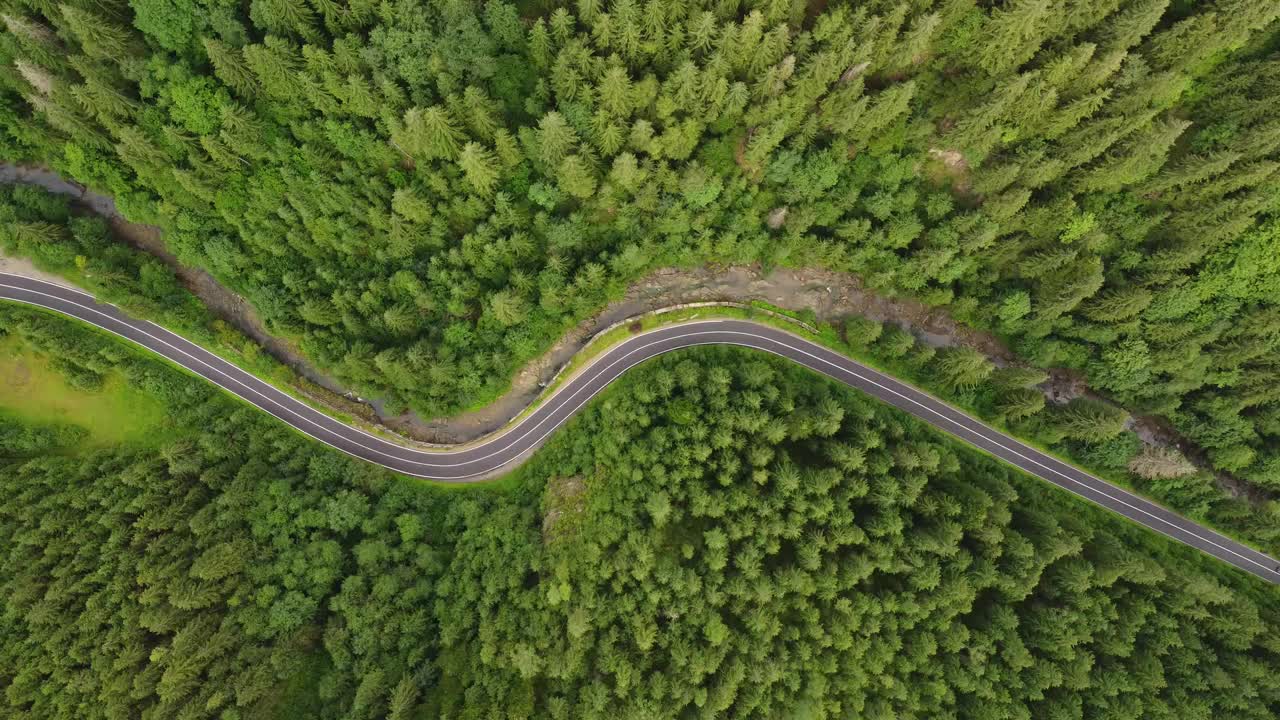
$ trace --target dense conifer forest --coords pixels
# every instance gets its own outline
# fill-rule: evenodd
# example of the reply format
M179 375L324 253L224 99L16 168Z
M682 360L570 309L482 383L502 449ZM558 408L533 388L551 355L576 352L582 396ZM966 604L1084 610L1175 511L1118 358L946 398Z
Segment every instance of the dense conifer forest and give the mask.
M165 399L184 436L162 448L74 452L74 432L37 447L0 442L0 650L0 706L13 718L675 718L679 717L1272 718L1279 711L1280 605L1272 589L1041 485L882 406L778 360L739 350L684 351L641 367L601 397L505 485L459 493L415 484L323 448L198 381L83 328L6 305L0 311L5 331L85 372L119 371Z
M896 326L852 320L842 337L1027 436L1147 481L1144 491L1262 546L1278 541L1277 506L1229 500L1179 454L1134 444L1130 415L1161 416L1212 464L1263 492L1280 489L1280 4L1263 0L528 0L249 0L0 0L0 160L43 164L111 196L130 219L159 226L169 250L243 295L275 331L354 389L426 415L450 414L496 398L521 366L650 270L737 262L850 272L879 293L914 297L1002 338L1029 367L999 369L971 350L933 351ZM409 482L320 447L206 385L89 330L8 304L0 305L0 336L51 356L72 384L90 389L114 373L167 406L177 442L85 450L83 427L0 417L0 716L20 718L946 718L1273 718L1280 714L1280 601L1273 590L1040 485L865 398L767 357L731 350L685 351L637 368L502 484L457 493ZM251 345L216 323L163 265L112 240L104 224L36 191L0 192L0 249L85 281L106 299L250 355ZM1046 408L1036 367L1075 370L1106 397Z
M1120 407L1085 396L1066 403L1048 402L1042 384L1049 374L1031 367L999 367L973 348L957 347L938 350L893 323L884 324L854 316L838 327L824 326L817 340L884 368L895 376L925 387L1006 431L1049 448L1093 472L1136 489L1172 509L1272 554L1280 553L1280 503L1273 499L1240 497L1218 480L1211 468L1199 466L1171 444L1147 443L1129 426L1132 415ZM0 251L31 258L40 269L59 274L144 318L161 322L303 397L331 402L337 395L324 395L262 351L261 347L216 318L153 257L115 237L102 219L79 212L67 198L30 186L0 187ZM78 372L74 375L97 385L96 376Z
M1163 415L1209 452L1215 465L1272 488L1280 485L1274 352L1280 339L1276 235L1279 67L1274 21L1280 6L1257 0L1070 0L864 2L600 0L555 3L255 0L247 5L177 0L53 4L40 0L4 0L0 56L0 157L40 162L113 195L128 215L161 225L174 252L244 293L281 334L300 338L311 357L362 390L432 415L482 403L502 390L516 368L650 267L711 261L819 266L857 272L873 287L947 305L957 319L1001 332L1033 364L1073 367L1136 411Z

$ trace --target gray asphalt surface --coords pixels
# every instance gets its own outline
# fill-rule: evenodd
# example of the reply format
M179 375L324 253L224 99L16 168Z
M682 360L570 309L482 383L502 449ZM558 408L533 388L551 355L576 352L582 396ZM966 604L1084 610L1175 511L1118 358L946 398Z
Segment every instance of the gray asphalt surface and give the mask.
M214 354L153 323L132 318L114 306L99 303L86 293L34 279L0 273L0 298L32 305L73 317L134 342L182 366L319 441L357 457L411 476L450 482L476 481L516 465L609 383L630 368L650 358L676 349L709 344L736 345L773 353L867 393L1041 479L1270 582L1280 584L1279 561L1012 438L928 394L826 348L779 329L745 320L707 320L667 326L631 337L604 353L520 422L502 432L463 449L436 452L405 447L347 425L303 403Z

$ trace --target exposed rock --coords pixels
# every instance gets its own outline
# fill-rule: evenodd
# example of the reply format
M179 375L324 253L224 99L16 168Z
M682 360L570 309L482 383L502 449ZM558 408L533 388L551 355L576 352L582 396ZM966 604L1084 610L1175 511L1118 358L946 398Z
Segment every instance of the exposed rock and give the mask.
M930 156L940 159L948 169L968 171L968 164L962 153L956 150L945 150L937 148L930 148L929 151Z

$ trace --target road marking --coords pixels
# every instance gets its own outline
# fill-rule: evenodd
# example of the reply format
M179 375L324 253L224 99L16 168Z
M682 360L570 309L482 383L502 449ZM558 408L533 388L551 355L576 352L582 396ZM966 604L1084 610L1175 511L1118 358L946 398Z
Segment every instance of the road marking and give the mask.
M1235 542L1192 521L1187 521L1193 529L1189 529L1107 492L1104 487L1121 493L1137 502L1144 502L1177 517L1181 516L1070 465L1061 462L1012 438L1007 438L1021 449L1034 454L1030 457L1000 441L1006 436L983 422L924 392L851 359L839 357L849 367L810 352L792 343L798 342L817 350L832 352L824 347L786 331L762 325L765 330L778 333L785 339L732 330L714 330L687 332L661 337L629 350L605 366L599 362L643 338L697 325L728 324L735 322L719 319L696 321L654 330L629 338L603 355L549 397L527 418L468 450L439 452L440 456L447 457L498 444L517 431L524 430L492 452L477 458L456 463L430 463L385 453L318 422L290 406L296 406L342 428L355 431L385 446L416 455L432 455L437 453L401 446L340 422L304 404L200 346L150 321L120 320L92 306L29 288L1 283L0 287L45 297L83 309L137 332L204 366L210 372L226 377L296 420L304 421L327 434L365 451L405 464L434 468L455 468L481 462L513 448L558 413L594 382L638 354L664 343L676 341L677 345L631 362L607 379L599 389L581 400L527 447L491 468L460 476L446 477L417 473L370 459L313 434L292 423L294 429L315 440L353 456L416 477L440 480L465 480L487 474L503 467L533 450L565 422L575 416L582 406L634 365L662 354L687 347L718 344L735 345L763 351L794 361L784 353L749 342L729 341L688 341L692 338L709 335L732 335L746 337L756 342L773 344L805 356L911 403L946 421L946 429L957 428L1006 452L1078 486L1142 514L1264 570L1268 579L1272 576L1280 577L1280 573L1253 559L1198 533L1201 529L1228 542ZM986 431L980 432L922 402L858 371L864 371L895 385L908 389ZM227 368L220 368L130 322L143 322L209 356ZM207 381L247 401L279 419L290 422L275 411L234 390L215 379L201 375ZM0 277L15 277L31 282L71 291L91 299L91 294L49 283L0 272ZM1055 485L1106 509L1115 510L1061 482L1050 481ZM1081 475L1084 481L1039 461L1037 456L1059 464ZM136 344L142 344L110 328L82 317L77 318ZM1146 523L1139 523L1168 537L1189 544L1185 539ZM840 377L831 371L807 364L809 368L839 381ZM57 308L11 297L13 301L57 311ZM239 374L266 388L266 393L240 379ZM951 434L973 445L977 444L951 429ZM573 384L577 386L566 400L560 398ZM541 419L529 426L541 413Z

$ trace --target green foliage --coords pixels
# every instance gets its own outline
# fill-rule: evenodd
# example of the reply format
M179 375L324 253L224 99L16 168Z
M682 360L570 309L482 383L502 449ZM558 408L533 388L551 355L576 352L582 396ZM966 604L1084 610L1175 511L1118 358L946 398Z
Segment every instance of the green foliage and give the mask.
M1266 646L1266 622L1254 606L1186 566L1157 564L1149 548L1125 548L1131 530L1061 496L1046 493L976 454L939 441L912 421L785 364L726 349L664 357L627 376L533 460L525 478L583 478L574 531L547 542L546 519L513 511L481 519L479 506L469 511L465 527L483 535L463 541L439 586L448 597L467 600L441 609L443 712L465 714L496 705L524 717L597 718L644 712L663 717L697 716L700 707L727 717L786 716L803 707L817 714L855 707L879 716L1050 717L1070 706L1089 714L1122 705L1145 716L1180 717L1172 702L1194 678L1213 671L1186 640L1210 627L1233 637L1196 641L1195 648L1250 641L1257 650ZM1195 597L1242 619L1240 624L1188 621L1183 599ZM1238 695L1196 693L1205 708L1236 704ZM1267 689L1269 699L1239 712L1265 718L1280 698ZM1120 690L1095 669L1102 667L1131 679ZM549 483L544 506L564 490ZM976 655L974 647L1005 649Z
M128 378L137 376L114 371L119 349L93 340L101 337L86 329L40 321L40 315L7 305L0 308L0 321L7 333L0 336L0 424L1 446L16 454L48 450L70 453L117 445L153 447L171 438L171 422L164 402L130 385Z
M131 0L130 5L134 12L134 26L163 48L178 53L182 53L189 49L196 28L203 25L204 21L197 15L196 3L192 0Z
M1084 441L1099 442L1111 439L1120 434L1129 418L1128 414L1113 405L1090 398L1079 398L1072 401L1062 409L1054 413L1053 425L1068 437Z
M857 272L871 289L954 306L956 317L1004 334L1029 363L1070 368L1134 412L1159 412L1220 468L1274 487L1280 452L1270 421L1280 403L1272 357L1280 350L1277 176L1280 166L1280 61L1272 35L1280 6L1269 2L1131 0L817 4L688 2L472 3L419 0L383 4L260 0L239 4L136 0L101 4L6 3L0 62L0 155L49 165L162 225L168 249L244 295L271 326L354 390L432 416L482 404L505 390L519 368L650 269L704 263L782 265ZM83 255L94 269L114 252L83 242L84 228L26 211L7 214L0 226L3 247L61 268ZM202 326L188 302L154 297L166 280L145 291L136 259L84 276ZM958 363L889 326L869 347L912 368ZM1001 403L980 384L970 391L975 402Z
M339 717L353 705L351 688L375 673L392 679L377 703L417 707L434 636L424 623L421 608L394 610L383 604L393 594L405 602L428 604L430 580L443 567L428 534L406 532L412 524L436 525L436 496L393 482L384 474L330 451L317 452L311 442L173 368L132 353L108 338L28 310L3 307L3 325L47 349L115 373L169 405L171 424L183 434L157 451L125 447L66 453L85 431L0 419L0 481L11 500L0 513L0 534L8 551L0 561L0 580L6 599L0 609L0 663L6 713L50 717L133 717L163 713L192 717L285 717L272 709L282 688L300 685L299 705L325 709L312 717ZM19 548L44 548L34 555Z
M88 437L88 431L79 426L70 424L30 424L7 416L0 410L0 456L11 457L45 453L59 449L71 449Z
M973 348L963 347L948 349L938 354L934 363L941 380L951 388L958 389L975 387L987 379L993 372L994 366L986 356Z
M915 421L780 360L737 349L685 351L637 367L557 434L505 491L436 492L325 449L167 366L116 352L119 371L164 390L185 437L156 452L116 451L0 462L0 485L9 501L0 507L0 680L8 713L50 717L416 717L430 715L591 718L638 714L678 717L705 707L727 717L858 707L897 716L1052 716L1064 706L1095 714L1120 705L1151 717L1182 717L1187 690L1226 676L1251 678L1252 693L1195 691L1203 712L1264 719L1280 708L1280 688L1266 669L1280 660L1266 630L1280 618L1274 599L1206 561L952 443ZM72 327L30 311L11 309L26 322ZM83 349L120 347L83 330Z
M494 154L475 142L468 142L463 148L458 157L458 163L472 189L482 196L488 196L492 194L498 179L498 172L497 161Z
M868 347L880 337L884 330L883 325L876 321L856 316L846 321L844 329L844 336L850 344L856 347Z
M992 381L998 386L1011 389L1018 388L1030 388L1041 384L1049 379L1049 373L1036 368L1018 367L1009 367L996 370L992 376Z
M0 252L32 258L36 265L45 270L75 277L102 299L149 314L174 318L190 317L204 312L198 301L184 290L171 271L158 261L113 241L106 222L97 218L73 216L65 199L32 187L8 186L0 189Z
M1031 388L1013 387L1002 392L996 404L997 409L1006 420L1013 421L1024 419L1040 412L1045 406L1046 402L1043 393L1038 390Z
M896 325L891 324L884 327L878 339L874 344L876 350L894 358L902 357L915 347L916 343L911 333Z

